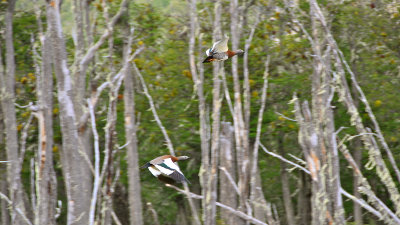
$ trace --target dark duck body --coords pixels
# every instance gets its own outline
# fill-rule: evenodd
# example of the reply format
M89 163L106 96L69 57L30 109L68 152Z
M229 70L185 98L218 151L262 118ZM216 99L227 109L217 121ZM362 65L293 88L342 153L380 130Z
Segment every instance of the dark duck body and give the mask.
M175 162L188 159L190 157L186 156L182 156L176 157L169 155L165 155L158 157L148 162L143 166L140 168L148 168L151 173L161 181L167 183L173 183L174 181L179 183L186 182L190 184L190 183L183 174L175 163Z
M228 42L229 38L226 34L223 39L218 41L213 44L212 48L211 48L206 51L207 58L202 62L205 63L216 61L223 61L236 55L243 55L245 51L238 49L240 50L230 51L228 48Z

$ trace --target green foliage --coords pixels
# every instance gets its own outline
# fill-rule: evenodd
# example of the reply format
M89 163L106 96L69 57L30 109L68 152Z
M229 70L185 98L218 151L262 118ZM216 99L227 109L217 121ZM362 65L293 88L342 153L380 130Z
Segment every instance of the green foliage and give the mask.
M146 50L133 60L142 73L156 105L158 114L174 145L177 155L191 155L191 160L179 164L194 187L198 187L198 175L201 153L200 147L198 102L193 87L192 75L189 69L187 28L188 24L187 10L180 1L158 0L151 3L139 1L130 4L130 17L123 17L117 24L114 35L113 54L111 59L99 57L89 70L98 76L96 82L101 85L112 70L111 65L119 71L122 60L122 49L126 35L122 31L128 23L136 29L132 52L145 44ZM283 148L286 152L303 158L297 139L298 124L286 118L294 118L293 105L288 104L295 91L301 100L311 100L312 53L310 43L296 24L292 23L289 13L283 9L283 3L279 0L276 4L283 10L270 11L258 25L250 48L248 52L251 96L250 140L254 142L263 84L264 62L268 54L271 58L269 70L267 100L261 132L261 142L274 152L280 147L277 140L284 134ZM350 0L339 4L326 1L320 1L326 10L334 37L357 77L375 114L387 141L396 159L400 159L400 124L399 115L400 104L398 100L400 50L399 23L400 17L398 9L372 8L362 2ZM17 68L16 83L17 104L24 105L35 101L36 74L32 59L31 35L34 35L36 44L38 31L35 14L31 9L14 14L14 43ZM135 80L136 96L135 101L138 119L139 163L143 164L159 155L169 154L164 138L149 109L148 100L142 93L140 82ZM152 202L163 224L175 224L178 208L187 203L175 191L166 187L145 170L141 170L141 176L143 203ZM260 151L259 160L263 189L268 200L276 204L282 219L284 214L280 174L280 161ZM58 198L63 201L62 213L57 222L65 224L66 200L64 182L61 170L60 155L62 143L58 114L58 104L55 98L54 112L54 159L58 185ZM214 3L200 1L198 5L199 22L198 41L201 34L203 49L195 54L202 54L211 43L212 27L210 20ZM35 119L28 133L28 148L22 171L25 190L30 190L30 158L34 157L33 149L38 142L37 123ZM346 134L355 135L356 133L345 108L335 96L333 100L336 130L340 127L349 127L339 134L340 139ZM102 161L104 157L104 137L109 99L108 93L102 93L97 109L96 122L100 138ZM71 31L73 17L70 9L71 1L65 1L63 8L63 21L70 66L76 53ZM116 147L126 144L123 115L123 91L121 88L117 106ZM374 172L361 168L382 200L388 200L387 194ZM209 108L212 101L212 66L204 63L205 75L205 95ZM348 163L341 159L342 186L348 191L352 190L352 171L346 168ZM120 184L127 186L126 150L118 150L116 157L120 161L121 171ZM224 33L229 33L230 18L228 1L223 1L222 25ZM28 109L17 109L18 131L30 115ZM250 15L241 35L240 46L243 47L254 19ZM357 100L363 121L368 127L373 127L363 104ZM231 61L225 61L225 68L228 86L232 91ZM224 121L232 121L228 106L223 102L221 115ZM115 15L121 1L108 1L110 15ZM96 27L101 31L105 26L105 19L99 15L96 19ZM297 175L294 171L290 175L291 191L295 192ZM308 17L298 14L299 18L309 32L311 26ZM309 10L308 1L299 1L299 7L306 15ZM98 1L93 1L93 10L100 15L104 10ZM345 201L346 217L352 214L352 203ZM257 7L268 7L269 1L257 1ZM107 53L109 47L106 43L98 52ZM152 224L149 212L145 211L147 224ZM241 58L239 58L239 75L243 71ZM5 12L5 3L0 3L0 12ZM363 163L368 161L367 153L363 151ZM118 204L125 205L122 196ZM249 15L253 12L255 7L251 7ZM4 21L0 20L1 27Z

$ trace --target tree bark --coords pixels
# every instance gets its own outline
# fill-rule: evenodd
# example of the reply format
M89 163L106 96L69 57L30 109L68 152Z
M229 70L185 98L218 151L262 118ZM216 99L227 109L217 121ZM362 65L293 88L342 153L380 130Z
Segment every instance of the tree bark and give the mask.
M56 224L55 218L56 210L57 192L56 177L53 164L53 90L53 83L52 64L50 44L50 37L47 32L45 35L40 34L41 38L42 65L41 68L36 70L37 82L37 95L39 112L38 110L37 115L39 126L39 139L36 168L37 199L35 215L35 225L46 224Z
M362 150L361 148L362 144L360 140L356 139L354 142L354 154L353 152L355 162L360 169L361 167L362 154ZM354 211L353 216L354 214L354 220L356 225L361 225L365 224L363 222L362 209L360 205L358 203L354 202ZM358 180L360 179L354 172L353 177L353 194L356 198L361 199L362 197L361 193L358 190L360 181Z
M281 161L280 166L280 170L281 180L283 199L285 211L286 221L288 225L296 225L295 220L292 201L291 199L290 186L289 178L287 170L287 167L285 162ZM279 135L278 140L278 144L279 154L284 157L285 155L284 142L285 136L283 132L280 132Z
M400 181L400 172L396 164L391 151L388 147L385 141L375 117L367 100L354 75L332 35L325 18L318 4L315 0L310 0L310 4L315 11L315 15L320 22L325 33L327 42L332 49L332 55L336 63L334 64L337 71L335 74L336 82L338 86L339 100L345 104L351 117L351 124L355 126L364 144L373 160L373 165L376 166L376 171L380 179L385 186L396 209L396 214L400 216L400 194L392 176L382 157L382 154L375 140L375 137L371 135L362 135L367 133L371 133L369 129L365 127L358 111L356 107L348 85L347 79L345 75L346 71L350 74L350 77L355 87L360 95L360 100L364 103L366 111L374 126L377 137L384 149L397 177Z
M215 203L217 199L217 185L219 153L220 123L221 101L222 103L221 94L221 81L220 77L223 72L223 63L213 63L213 87L212 91L213 99L212 112L211 119L212 117L212 122L210 162L207 173L209 174L207 185L207 189L205 208L204 215L205 213L205 219L204 223L207 224L214 225L216 222L216 205ZM221 32L221 4L219 1L215 4L214 13L214 21L213 40L214 42L218 40L222 37Z
M311 220L311 203L310 201L312 193L311 192L311 181L310 176L302 171L300 171L299 174L298 188L299 188L298 194L297 211L297 224L302 225L308 225Z
M84 20L84 11L83 4L87 1L77 0L73 0L72 5L75 27L75 33L76 31L74 42L75 46L74 65L71 69L72 79L73 84L72 90L75 114L76 114L76 118L81 118L87 110L86 105L86 97L87 93L86 82L87 77L86 70L87 68L82 69L80 65L85 53L85 43ZM78 138L81 146L80 153L84 158L85 156L87 162L92 162L93 154L93 147L92 143L93 135L91 129L87 129L87 124L83 126L78 127ZM90 207L90 192L93 188L93 175L89 163L81 163L81 169L82 173L81 176L82 189L85 194L85 198L80 201L84 208L89 209Z
M21 178L21 161L19 151L18 137L15 104L15 60L14 56L15 54L13 40L13 17L16 0L10 0L8 3L5 15L5 42L6 50L5 55L6 69L4 74L1 70L0 72L0 87L2 91L1 96L1 103L3 114L6 115L4 119L6 138L7 167L7 176L8 190L12 206L10 209L11 220L11 224L26 224L20 214L15 211L18 207L25 215L26 209L23 197L24 193Z
M249 147L248 132L245 127L244 114L242 108L241 93L240 82L238 72L238 57L232 57L232 74L234 85L234 118L235 136L237 152L237 156L239 183L240 196L239 197L239 209L247 214L247 209L246 202L249 195L249 170L250 166L249 155ZM237 50L239 45L240 33L238 30L239 20L239 9L238 0L231 0L230 3L230 10L231 22L230 26L231 30L232 49Z
M197 2L196 0L191 0L189 4L190 25L189 40L189 52L188 50L189 58L190 70L194 84L194 88L196 92L198 99L199 118L200 124L199 130L201 143L201 166L199 172L200 183L202 188L202 195L206 196L208 192L208 186L209 174L208 172L210 155L209 142L209 136L207 119L206 110L206 104L205 100L203 87L204 81L203 70L201 69L198 74L196 66L195 49L196 37L196 33L198 29L197 18L197 10L196 6ZM206 221L206 214L204 211L206 208L206 202L204 198L202 202L203 212L203 221Z
M142 210L141 190L140 181L140 177L138 159L139 158L138 151L137 129L136 125L135 106L135 99L134 84L133 73L131 73L131 68L129 64L124 76L124 114L126 143L128 170L128 185L129 199L130 225L143 225ZM124 62L130 55L131 41L125 39L124 52L124 56L123 54ZM128 38L130 34L128 23L126 24L127 28L125 29L125 33Z
M236 184L236 174L234 148L234 129L230 122L221 122L220 147L220 167L226 170L226 171L230 176ZM233 208L237 208L237 194L235 188L230 183L229 178L225 175L221 173L219 177L219 201L223 204ZM221 208L220 215L225 224L229 224L232 225L236 224L237 217L232 215L228 210Z
M7 164L4 162L0 162L0 192L5 194L8 195L7 184ZM1 224L8 225L10 225L10 219L8 209L8 204L6 200L2 199L1 198L0 203ZM5 143L4 134L5 128L3 123L4 119L3 115L2 108L0 108L0 149L5 149ZM6 151L2 150L1 152L0 150L0 159L7 159ZM0 62L0 73L3 73L3 66ZM1 63L2 62L1 51L1 46L0 48L0 61Z
M258 153L260 144L261 132L263 117L266 103L268 84L269 67L270 57L268 56L265 62L265 68L263 78L264 82L262 90L261 101L261 106L258 113L256 137L253 149L251 168L250 189L250 201L254 211L254 216L258 219L262 221L267 220L269 224L277 224L272 215L271 204L266 202L262 189L260 172L258 166Z
M52 42L52 53L55 72L57 80L58 100L60 111L61 129L63 142L62 149L62 163L67 195L68 204L67 221L67 225L79 225L87 224L89 211L86 200L90 201L90 190L86 190L81 178L82 174L85 174L85 170L87 163L81 153L84 149L79 141L77 126L77 120L73 98L72 78L67 63L67 59L65 43L62 30L59 5L59 0L47 0L47 15L48 27Z

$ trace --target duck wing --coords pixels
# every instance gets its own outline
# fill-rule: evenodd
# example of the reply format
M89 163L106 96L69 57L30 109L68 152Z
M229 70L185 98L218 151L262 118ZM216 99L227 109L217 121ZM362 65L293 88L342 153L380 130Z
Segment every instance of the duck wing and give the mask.
M213 44L212 48L208 49L206 52L207 56L214 55L212 54L227 52L228 50L228 43L229 37L225 35L224 38L218 41Z
M185 181L189 183L188 181L180 170L178 166L170 159L172 158L166 158L168 159L164 159L161 163L154 165L161 173L173 179L178 182L182 182Z

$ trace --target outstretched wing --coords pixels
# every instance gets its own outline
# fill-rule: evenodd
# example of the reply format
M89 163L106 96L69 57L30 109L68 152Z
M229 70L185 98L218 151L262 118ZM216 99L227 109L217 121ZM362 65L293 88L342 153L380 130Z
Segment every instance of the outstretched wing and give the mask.
M176 181L180 183L182 183L184 181L190 184L190 183L183 174L177 171L175 171L170 175L168 176L170 177Z
M163 174L168 176L178 182L180 182L185 181L189 183L188 181L180 170L178 166L170 159L172 158L166 158L168 159L164 159L162 163L155 165L156 168Z
M229 37L225 35L223 39L218 41L213 44L212 48L211 48L206 52L207 56L214 55L212 54L227 52L228 50L228 43Z

